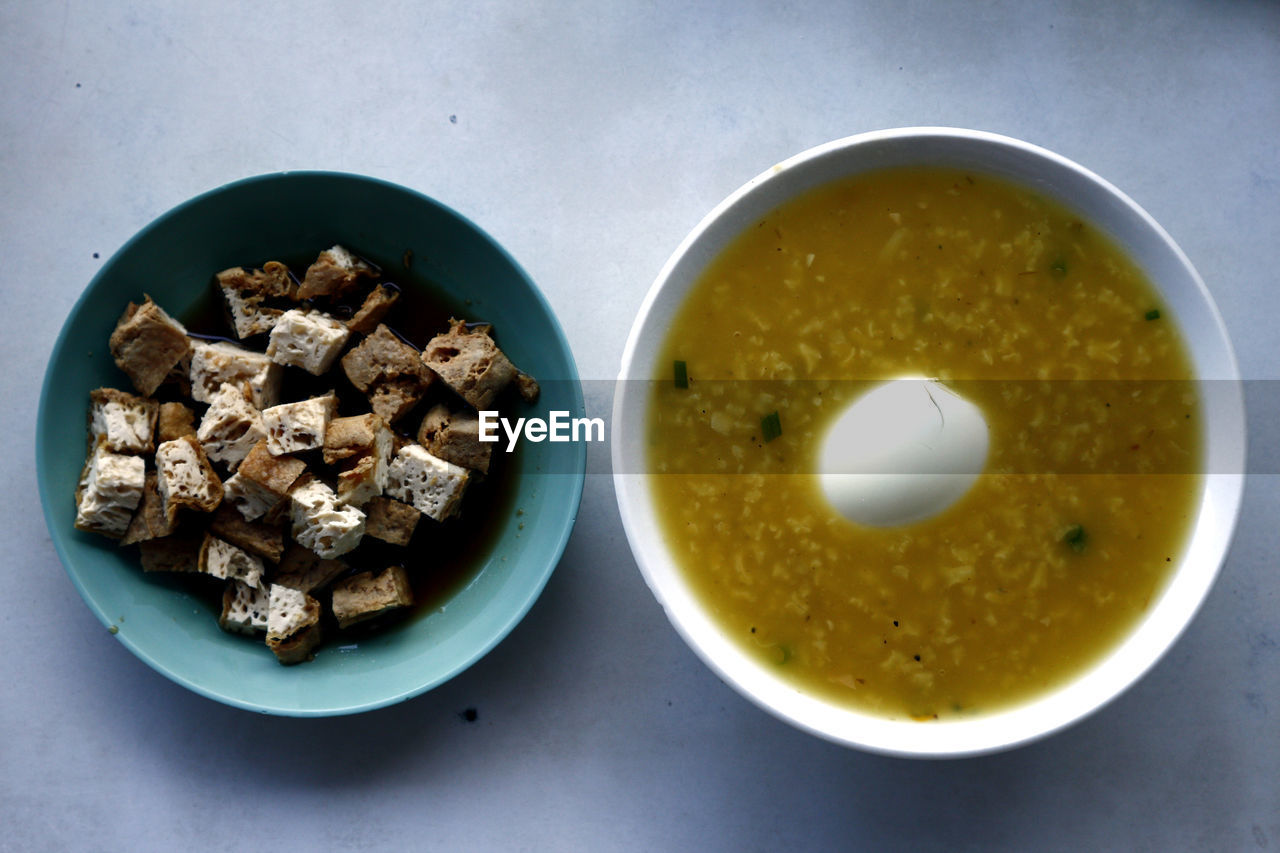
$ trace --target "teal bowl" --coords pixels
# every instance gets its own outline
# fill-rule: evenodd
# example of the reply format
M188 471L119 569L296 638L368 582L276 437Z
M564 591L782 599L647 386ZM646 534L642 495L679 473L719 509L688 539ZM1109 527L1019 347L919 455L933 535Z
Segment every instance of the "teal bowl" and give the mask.
M324 716L354 713L389 705L423 693L466 669L504 638L531 607L561 557L579 508L585 468L583 443L524 443L512 457L515 511L507 513L473 574L437 606L383 632L350 643L321 645L313 662L284 668L260 642L220 630L213 605L169 577L142 574L134 550L74 528L74 492L85 455L88 393L99 385L132 389L108 353L107 340L125 304L147 293L179 320L207 309L213 273L232 265L306 257L339 242L375 261L406 291L465 307L467 318L492 321L502 346L515 364L539 379L543 394L521 415L547 417L552 410L583 416L581 387L569 345L547 302L520 266L486 233L455 211L419 193L369 177L327 172L287 172L245 179L200 195L156 219L109 259L74 306L57 339L44 380L38 414L36 450L40 497L51 538L74 586L97 617L121 643L158 672L202 695L247 710L291 716Z

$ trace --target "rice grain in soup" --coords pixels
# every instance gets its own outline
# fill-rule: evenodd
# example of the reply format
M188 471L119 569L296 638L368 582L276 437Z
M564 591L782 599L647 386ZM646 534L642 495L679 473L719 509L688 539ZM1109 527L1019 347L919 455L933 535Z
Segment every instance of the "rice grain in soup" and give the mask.
M996 710L1056 688L1096 662L1136 625L1179 560L1202 484L1200 411L1189 358L1174 319L1144 276L1108 238L1056 202L993 178L950 170L912 169L876 172L820 188L780 208L746 231L712 264L690 292L664 342L650 408L650 465L653 494L669 546L695 592L727 634L797 687L858 709L898 718L929 719ZM914 524L872 529L847 521L824 500L814 472L825 429L844 407L876 382L906 375L935 377L981 408L990 429L990 449L983 473L969 492L943 513Z

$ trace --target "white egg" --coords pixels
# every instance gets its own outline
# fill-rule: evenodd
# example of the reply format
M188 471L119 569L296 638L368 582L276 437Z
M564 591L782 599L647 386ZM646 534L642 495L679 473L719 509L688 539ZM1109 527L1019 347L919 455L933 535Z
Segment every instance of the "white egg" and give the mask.
M913 377L893 380L874 387L852 403L828 429L819 459L819 477L825 496L842 515L856 523L879 527L902 525L930 518L947 509L968 491L985 465L989 443L989 429L980 409L937 381Z

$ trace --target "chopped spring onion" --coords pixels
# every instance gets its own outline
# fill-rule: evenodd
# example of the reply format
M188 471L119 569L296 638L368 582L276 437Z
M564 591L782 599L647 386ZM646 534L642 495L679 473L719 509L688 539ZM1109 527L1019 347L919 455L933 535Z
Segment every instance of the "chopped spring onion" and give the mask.
M1087 539L1087 535L1085 530L1082 525L1074 524L1069 527L1062 537L1062 541L1077 552L1082 552L1085 547Z
M767 443L779 437L782 433L778 411L775 411L761 419L761 425L764 443Z
M1151 309L1146 312L1144 316L1146 321L1151 321L1159 319L1161 315L1160 311L1157 309Z
M674 363L674 384L676 388L683 389L688 389L688 380L687 365L685 361L677 360Z

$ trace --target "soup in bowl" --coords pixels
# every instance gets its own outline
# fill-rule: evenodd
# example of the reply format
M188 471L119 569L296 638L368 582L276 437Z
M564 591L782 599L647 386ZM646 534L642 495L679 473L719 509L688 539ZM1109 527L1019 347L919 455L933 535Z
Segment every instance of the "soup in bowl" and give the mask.
M1243 399L1228 337L1202 280L1166 233L1132 201L1096 175L1044 149L989 133L925 128L863 134L806 151L757 177L720 204L682 243L649 290L626 347L612 423L615 483L625 529L646 581L687 643L729 684L780 718L836 742L898 755L957 756L1007 748L1053 732L1103 706L1154 665L1196 613L1225 556L1241 498L1244 445Z

